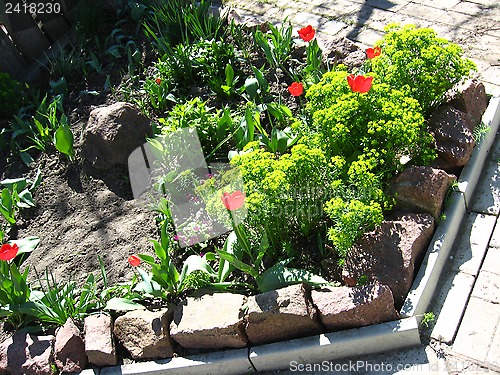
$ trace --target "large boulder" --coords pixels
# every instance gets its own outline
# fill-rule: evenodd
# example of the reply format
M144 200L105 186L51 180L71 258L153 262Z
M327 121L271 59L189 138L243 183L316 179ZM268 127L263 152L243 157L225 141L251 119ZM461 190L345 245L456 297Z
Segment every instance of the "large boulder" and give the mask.
M154 359L171 358L174 353L174 343L169 334L169 326L172 319L172 311L167 309L157 311L137 310L128 312L124 315L117 318L114 324L114 334L119 341L129 352L134 360L143 359Z
M11 337L0 344L0 374L21 375L52 375L53 371L52 367L53 363L53 348L55 337L51 335L45 336L38 336L30 334L24 331L18 331Z
M345 287L324 287L319 290L311 290L311 296L312 300L318 311L322 323L328 331L333 331L370 325L393 320L398 319L398 314L394 307L394 301L392 293L389 287L379 284L370 284L365 286Z
M57 330L55 339L54 354L55 363L59 370L64 373L69 373L80 372L86 368L88 360L85 350L85 345L82 334L79 329L69 317L65 324Z
M418 263L423 257L433 234L434 226L434 220L432 216L427 214L409 214L392 221L385 221L375 230L364 235L348 254L345 261L342 276L345 283L350 286L354 286L361 280L365 279L370 283L376 282L389 286L393 294L396 308L399 309L403 304L407 294L411 287L414 278L415 268Z
M244 324L241 309L244 303L245 298L243 295L228 293L216 293L212 295L204 295L200 298L189 297L181 303L177 305L174 311L174 316L170 328L170 334L172 338L185 348L204 348L211 349L234 348L241 348L247 346L248 340L244 331Z
M310 293L305 286L299 284L249 297L247 303L247 319L246 333L252 345L256 345L320 334L323 330L316 311L310 300Z
M430 213L436 220L440 217L443 207L443 203L449 188L456 179L454 175L449 174L442 170L424 166L410 166L391 180L389 185L388 194L396 198L397 201L396 208L415 213Z
M97 366L112 366L117 364L117 358L113 335L113 323L111 317L105 314L98 314L87 316L84 321L85 337L85 349L89 362Z
M84 130L82 142L80 149L81 156L90 162L95 168L102 169L108 169L116 165L127 165L129 155L138 147L144 144L146 140L146 136L152 137L152 127L149 119L143 115L134 107L130 103L118 102L109 106L97 108L91 112L87 125Z
M431 116L429 120L429 125L435 139L436 150L438 154L438 158L433 163L436 167L451 171L464 166L470 159L475 143L472 132L470 120L467 114L456 109L450 106L445 106L437 109Z

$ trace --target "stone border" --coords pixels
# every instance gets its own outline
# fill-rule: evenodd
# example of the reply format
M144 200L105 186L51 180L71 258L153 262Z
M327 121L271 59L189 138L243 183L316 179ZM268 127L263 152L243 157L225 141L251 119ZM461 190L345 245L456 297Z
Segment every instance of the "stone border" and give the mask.
M500 97L492 97L482 118L483 122L490 127L490 132L474 150L470 160L461 173L458 183L458 191L454 192L445 211L446 218L437 228L420 269L400 313L403 319L396 321L347 330L241 349L228 350L185 358L181 357L163 360L143 362L126 365L84 370L80 374L119 375L145 374L156 375L169 373L184 374L204 374L208 373L235 374L279 369L288 367L291 361L302 363L316 363L326 360L334 360L362 354L371 354L384 351L420 345L420 335L418 327L421 316L426 310L432 297L440 275L449 254L482 171L482 167L496 136L500 123Z
M488 134L474 150L469 161L462 171L458 180L458 191L453 193L448 206L444 211L446 218L437 228L425 257L400 313L404 317L417 316L424 313L432 297L440 275L449 255L462 221L463 217L467 210L482 171L484 162L496 137L496 134L500 124L500 97L492 97L482 118L482 122L490 127ZM456 312L462 314L462 310Z

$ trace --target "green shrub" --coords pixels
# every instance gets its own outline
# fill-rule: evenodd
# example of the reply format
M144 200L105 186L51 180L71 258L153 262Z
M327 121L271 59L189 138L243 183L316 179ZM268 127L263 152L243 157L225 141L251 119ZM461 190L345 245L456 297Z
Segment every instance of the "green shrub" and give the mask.
M265 232L272 247L279 252L285 244L294 244L301 238L306 238L311 235L324 217L323 205L329 198L329 183L333 176L332 171L323 151L318 148L311 148L303 144L294 145L289 154L285 154L278 158L272 153L262 150L255 142L248 145L245 152L233 157L231 165L238 167L244 181L246 196L245 203L248 210L247 224L255 231L259 238Z
M362 234L371 230L383 221L382 207L376 202L372 201L365 203L357 199L345 200L340 197L336 197L326 203L325 211L335 224L328 231L328 237L332 242L341 258L345 258L354 243L360 238Z
M387 33L381 41L377 43L382 49L382 55L372 61L372 69L380 77L380 81L387 83L393 88L403 91L407 95L418 100L422 107L424 113L437 106L443 101L445 92L470 75L471 70L475 69L475 65L471 60L462 58L462 50L458 45L450 43L445 39L437 37L435 30L424 28L417 28L413 25L400 26L396 24L391 24L386 27Z
M22 105L23 97L22 92L22 88L19 82L11 78L9 74L0 72L0 116L6 117L8 118L14 116Z
M403 93L385 84L380 83L379 77L375 76L371 90L365 94L353 93L347 83L347 71L327 72L318 84L311 86L306 95L309 101L307 108L312 117L312 130L319 133L321 143L326 150L328 156L342 156L348 161L346 168L361 155L370 158L374 173L388 177L401 168L400 159L403 155L425 163L434 158L433 139L425 130L424 121L419 103L415 99L409 98Z

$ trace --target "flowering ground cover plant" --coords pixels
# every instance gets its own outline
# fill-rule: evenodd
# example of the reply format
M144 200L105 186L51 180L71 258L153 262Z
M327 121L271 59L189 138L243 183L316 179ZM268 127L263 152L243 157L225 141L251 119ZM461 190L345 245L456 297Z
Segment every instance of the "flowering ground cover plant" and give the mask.
M33 207L40 197L42 204L48 199L34 189L44 188L44 176L54 179L53 165L60 166L62 181L72 193L87 188L86 180L115 186L114 192L127 187L122 200L132 200L125 169L107 177L81 162L73 144L82 103L101 104L111 101L130 101L152 120L154 135L144 148L155 155L153 181L147 203L155 236L148 246L131 243L120 253L96 240L92 245L73 252L94 257L94 268L102 273L98 281L92 273L83 280L59 282L49 274L30 284L28 267L21 271L16 261L16 230L0 232L0 310L5 318L17 326L37 322L59 325L69 316L78 319L93 311L142 309L151 304L164 306L196 292L225 291L252 294L298 283L338 285L339 267L360 236L379 225L394 203L385 193L389 179L410 164L426 165L435 157L434 140L427 127L426 115L442 101L447 90L468 76L474 64L462 58L460 48L437 37L432 30L390 25L384 38L366 50L366 61L356 69L325 62L314 28L307 24L295 31L289 22L249 30L209 11L210 1L139 2L142 6L122 9L115 23L92 33L81 19L83 55L67 68L83 74L88 85L95 80L93 88L77 86L68 71L62 77L51 76L52 87L28 108L21 108L5 133L5 152L21 156L26 164L45 167L31 182L17 180L18 193L14 193L13 184L3 187L0 226L18 228L24 234L40 221L39 230L50 224L41 212L19 218L13 201ZM84 201L90 207L112 190L89 192ZM101 230L94 217L101 218L101 212L81 222L93 222L83 238ZM67 157L51 161L42 151L49 154L58 151ZM75 208L56 201L66 216ZM116 283L110 283L104 267L111 267ZM146 47L138 60L136 52L142 38ZM113 76L121 57L123 65L120 77ZM106 204L100 209L111 217L117 216ZM65 263L70 255L60 254L54 262ZM113 272L115 263L120 263L120 272ZM125 181L116 186L114 179ZM63 70L51 69L53 75Z

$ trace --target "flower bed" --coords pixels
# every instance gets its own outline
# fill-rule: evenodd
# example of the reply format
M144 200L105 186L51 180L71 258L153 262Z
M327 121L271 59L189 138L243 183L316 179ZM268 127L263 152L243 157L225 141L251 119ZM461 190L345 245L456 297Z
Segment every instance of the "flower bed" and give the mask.
M56 334L56 365L65 371L83 368L86 358L97 367L117 363L110 317L90 314L107 311L115 318L114 332L125 354L136 360L168 357L200 349L238 348L395 320L402 306L441 213L444 199L455 178L438 167L455 174L466 164L481 128L476 126L487 104L483 86L475 82L453 100L457 109L439 106L446 102L452 88L471 74L473 63L461 57L461 48L437 37L433 30L389 25L386 36L353 64L354 45L346 40L327 43L323 52L312 27L302 27L294 38L291 25L262 25L249 30L210 13L209 2L150 5L138 3L118 11L118 16L136 22L135 37L116 27L109 34L93 31L83 16L77 23L87 55L71 66L76 49L52 64L51 90L31 108L22 107L6 128L4 140L11 142L5 151L25 162L30 178L4 179L2 195L1 312L7 322L16 328L65 326ZM118 191L129 182L118 178L127 164L132 190L123 194L143 204L140 209L124 205L132 220L148 211L150 229L156 218L157 236L150 248L131 249L135 242L130 240L117 258L133 280L118 276L111 281L106 277L114 255L103 252L94 254L94 271L101 267L101 279L91 274L76 282L56 280L49 274L35 282L27 267L20 273L21 254L31 254L26 263L36 267L38 238L30 236L44 216L39 212L30 218L29 211L42 196L44 177L55 163L61 168L57 175L86 174ZM123 63L127 70L109 98L74 84L68 66L86 76L87 84L103 78L103 62L108 62L110 73ZM82 325L85 318L86 353L65 368L63 345L68 330L83 343L71 319ZM97 104L114 103L91 111L78 146L73 141L79 127L69 124L77 114L64 114L95 95ZM141 26L157 62L134 41ZM102 192L103 208L118 202ZM94 39L109 45L92 51ZM226 306L215 314L203 314L214 306ZM92 233L108 218L89 224ZM57 151L62 156L52 164L50 154ZM74 178L63 182L79 191ZM105 77L105 89L112 83L112 73ZM120 215L112 210L104 212L112 218ZM431 184L430 197L421 198ZM454 133L463 136L453 145ZM115 237L125 233L117 227Z

